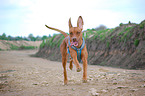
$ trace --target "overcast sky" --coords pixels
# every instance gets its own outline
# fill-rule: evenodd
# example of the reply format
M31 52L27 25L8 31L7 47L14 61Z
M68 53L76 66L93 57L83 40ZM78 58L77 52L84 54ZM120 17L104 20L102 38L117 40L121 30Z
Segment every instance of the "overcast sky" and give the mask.
M69 28L68 27L68 21L71 16L71 18L73 26L77 26L77 20L80 15L83 17L84 23L84 30L88 29L89 28L94 28L100 25L101 24L105 25L109 28L113 28L117 26L121 23L128 23L128 21L134 22L135 23L139 23L145 19L145 0L0 0L0 35L5 32L7 35L16 36L27 36L31 33L35 36L39 35L40 36L52 34L57 33L56 31L53 31L46 28L45 25L46 24L49 26L57 28L62 30L66 32L68 32Z

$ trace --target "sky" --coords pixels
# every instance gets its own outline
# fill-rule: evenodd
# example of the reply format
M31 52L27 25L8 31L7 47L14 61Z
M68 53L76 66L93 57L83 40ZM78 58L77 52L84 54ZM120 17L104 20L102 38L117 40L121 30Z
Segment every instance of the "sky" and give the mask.
M49 26L60 29L66 32L69 32L68 21L70 17L72 21L72 25L75 27L77 24L77 20L79 16L82 16L84 21L84 25L83 30L86 30L90 28L95 28L100 25L102 24L106 26L108 27L106 28L112 28L116 27L121 23L127 23L130 21L134 23L139 23L144 20L145 20L145 0L0 0L0 34L1 36L4 32L8 35L15 36L27 36L31 33L35 36L51 35L59 33L57 32L46 28L45 25L46 24Z

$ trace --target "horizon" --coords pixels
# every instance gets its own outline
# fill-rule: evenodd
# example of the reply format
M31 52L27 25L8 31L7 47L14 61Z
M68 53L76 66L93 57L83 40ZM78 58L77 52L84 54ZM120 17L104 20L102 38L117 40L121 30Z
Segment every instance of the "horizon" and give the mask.
M60 0L62 1L56 0L52 1L48 0L1 0L0 7L0 34L1 36L4 32L6 35L14 36L12 37L20 36L24 37L30 35L28 34L32 34L36 37L37 36L45 36L43 35L49 36L50 33L51 37L54 34L59 34L58 32L45 28L45 24L52 27L65 31L67 34L69 29L68 25L68 21L71 16L72 23L73 27L77 25L77 20L80 15L83 17L84 25L84 30L95 28L100 25L104 25L108 28L113 28L117 27L121 23L127 24L130 20L132 22L130 23L135 23L139 24L141 22L145 19L145 12L144 14L145 5L144 7L145 1L141 0L135 1L137 0L123 0L119 1L113 0L92 0L88 1L82 0L78 1L78 0L71 1L65 0Z
M10 36L15 38L16 37L29 38L29 36L31 34L32 35L35 37L41 37L42 38L44 36L50 37L49 36L53 37L54 35L61 34L60 32L55 31L56 33L45 35L40 36L40 35L34 36L35 35L31 33L30 34L28 34L28 36L12 36L5 33L2 33L0 35L1 37L2 35L3 34L7 35L6 36L6 37ZM106 27L106 29L113 29L120 26L121 22L120 24L119 22L118 26L117 26L113 28L109 28L106 26L102 24L96 27L96 28L100 28L98 27L102 26ZM126 23L121 23L123 24L129 24L129 22L132 24L139 24L143 21L145 20L145 19L143 20L139 23L137 23L129 21ZM87 29L85 30L81 31L83 32L89 30ZM88 28L91 29L96 29L94 28ZM50 30L50 29L49 28L49 30ZM104 29L103 28L103 30L104 30ZM53 31L54 31L54 30L53 29ZM99 31L99 30L98 29L98 31ZM66 31L66 33L67 33L67 32Z

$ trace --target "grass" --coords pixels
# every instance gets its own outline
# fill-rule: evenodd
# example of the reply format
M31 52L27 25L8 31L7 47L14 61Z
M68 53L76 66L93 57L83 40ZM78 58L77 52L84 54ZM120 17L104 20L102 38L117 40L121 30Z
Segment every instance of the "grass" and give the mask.
M101 30L96 31L95 29L87 29L87 30L83 32L83 37L85 33L85 40L91 36L91 35L94 36L90 39L95 40L99 40L104 42L105 43L106 41L106 46L108 49L111 43L111 41L109 40L116 38L114 39L118 40L119 43L123 42L123 45L126 45L126 42L130 39L133 34L133 32L131 30L136 26L128 27L122 23L120 23L120 26L124 26L120 28L125 28L123 29L122 29L120 33L116 34L111 34L116 32L113 31L116 29L116 28ZM53 37L49 37L48 39L43 41L40 46L40 48L43 48L45 46L49 46L50 48L54 48L56 45L56 47L60 47L60 46L62 42L65 37L61 34L54 34ZM143 28L145 24L145 22L144 22L140 24L140 28ZM138 40L135 40L134 43L135 46L137 46L139 42ZM57 35L57 39L56 37Z
M127 28L123 28L125 29L119 33L118 36L121 36L121 40L119 41L123 41L126 42L133 34L131 31L132 28L135 28L133 27L125 27Z
M40 48L44 48L45 44L46 44L44 39L43 41L40 45Z
M113 35L109 38L111 39L115 36Z
M89 39L89 36L94 34L95 31L90 29L87 29L87 31L83 32L83 34L85 41L88 37ZM84 36L85 32L86 34L86 36Z
M38 47L32 46L25 46L23 45L19 47L19 50L27 50L36 49Z
M49 38L45 40L42 40L44 41L40 44L40 48L44 48L44 46L48 46L52 48L54 48L56 45L56 47L60 47L60 46L62 42L65 37L61 34L54 34L56 35L52 35L54 36ZM58 40L53 40L57 37L55 36L60 36L56 39Z
M54 47L56 44L57 43L53 41L54 39L58 34L54 34L53 37L48 39L48 46Z
M104 30L100 30L95 32L94 37L94 39L99 38L100 40L104 40L109 33L110 33L109 30L110 29L106 29Z
M61 34L62 35L60 39L59 39L57 43L57 47L61 47L60 46L62 42L65 37Z
M109 48L110 42L108 40L106 45L107 47L108 48Z
M12 44L11 45L10 49L13 50L18 50L19 48L19 47Z
M12 44L11 45L10 49L13 50L25 50L36 49L38 47L32 46L26 46L22 45L19 47Z
M127 28L123 28L125 29L119 33L118 36L122 35L126 32L130 32L133 27L125 27Z
M143 29L144 28L145 22L143 22L139 25L140 29Z
M134 42L134 45L137 47L139 43L139 40L137 38Z

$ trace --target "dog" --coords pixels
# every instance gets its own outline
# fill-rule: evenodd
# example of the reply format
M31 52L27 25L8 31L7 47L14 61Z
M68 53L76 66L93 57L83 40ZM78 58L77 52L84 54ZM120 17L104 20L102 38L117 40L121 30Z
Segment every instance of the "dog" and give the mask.
M79 64L79 61L82 61L83 63L83 83L86 83L87 81L87 62L88 54L84 38L83 39L83 34L82 32L84 23L83 20L82 16L79 16L78 20L77 21L77 27L73 27L71 23L71 17L69 20L69 35L66 33L58 29L50 27L46 25L44 25L48 28L59 32L65 36L65 38L62 42L60 46L61 53L62 57L62 63L64 71L63 70L64 76L64 84L66 85L68 82L67 76L66 65L68 57L68 55L72 56L70 58L70 63L69 67L72 71L73 66L72 61L76 67L76 71L79 72L82 70L82 69Z

